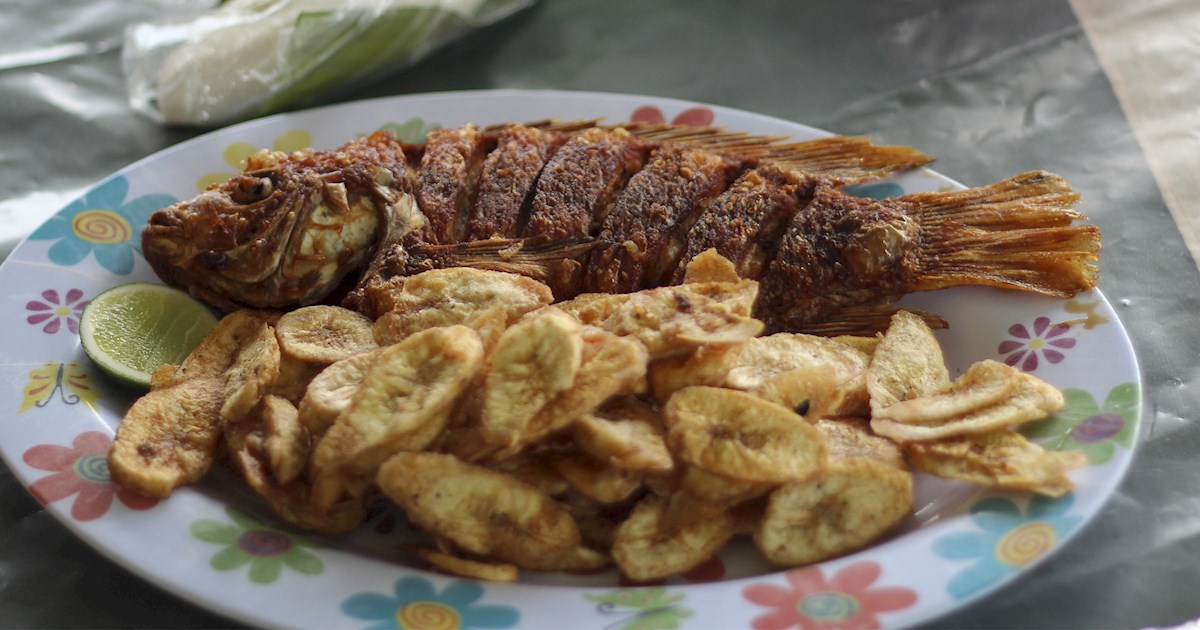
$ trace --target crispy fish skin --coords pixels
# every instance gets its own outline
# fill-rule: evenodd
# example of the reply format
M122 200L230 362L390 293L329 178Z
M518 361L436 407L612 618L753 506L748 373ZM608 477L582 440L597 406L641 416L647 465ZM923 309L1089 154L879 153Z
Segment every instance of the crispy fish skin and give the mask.
M469 124L457 129L435 129L428 135L417 176L416 197L419 206L428 220L427 237L432 243L453 243L461 239L463 227L462 219L474 204L489 139L475 126Z
M603 271L585 275L585 289L590 292L626 293L658 284L664 268L669 267L673 271L682 253L679 246L671 246L674 233L686 233L700 211L724 189L737 171L738 165L710 152L664 145L652 153L644 168L632 176L614 207L601 223L598 236L601 242L592 252L588 264Z
M503 129L497 140L497 147L486 159L479 182L478 196L466 224L464 240L485 240L495 237L512 238L517 236L523 208L531 199L534 187L543 168L550 157L567 139L565 135L514 123Z
M642 167L648 148L643 142L622 129L610 130L593 128L574 136L558 149L546 165L538 182L529 217L521 235L535 241L551 241L592 235L594 226L602 222L630 177Z

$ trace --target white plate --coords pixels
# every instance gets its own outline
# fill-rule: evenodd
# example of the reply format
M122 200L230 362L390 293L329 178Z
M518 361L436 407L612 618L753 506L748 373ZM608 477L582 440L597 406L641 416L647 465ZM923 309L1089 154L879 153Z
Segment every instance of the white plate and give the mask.
M952 327L939 333L953 374L984 358L1021 360L1016 364L1068 391L1069 408L1036 434L1046 447L1084 449L1090 465L1072 473L1076 492L1056 501L976 490L966 485L918 476L915 514L898 533L862 551L817 565L782 572L763 565L749 544L735 543L701 569L653 588L621 585L615 571L585 576L529 573L525 584L502 585L454 579L407 566L399 545L416 535L386 506L351 536L323 539L305 537L282 528L257 499L221 471L155 505L112 486L102 455L130 398L98 376L82 352L74 328L83 303L110 285L155 278L138 250L139 227L154 208L194 195L209 177L226 178L253 147L334 147L359 134L392 125L404 136L421 135L428 127L547 118L655 119L712 124L755 133L813 138L826 132L772 118L719 107L641 96L543 91L481 91L384 98L271 117L217 131L157 153L114 174L58 213L18 247L0 269L5 323L0 329L0 400L10 400L0 413L0 451L16 476L73 532L115 561L197 605L252 625L299 627L544 628L815 627L822 621L858 627L913 625L960 607L1020 576L1067 542L1105 503L1130 463L1140 417L1139 372L1126 333L1099 291L1066 301L973 287L909 297L908 302L942 314ZM860 192L873 195L957 188L957 184L926 169Z

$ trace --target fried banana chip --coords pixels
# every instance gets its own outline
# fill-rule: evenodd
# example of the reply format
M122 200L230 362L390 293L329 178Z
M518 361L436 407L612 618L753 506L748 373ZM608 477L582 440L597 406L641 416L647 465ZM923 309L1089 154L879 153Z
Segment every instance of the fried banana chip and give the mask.
M641 471L667 471L673 469L674 463L665 441L661 420L652 407L636 399L630 399L618 405L605 407L593 414L583 414L571 425L571 434L575 445L598 460L619 468Z
M881 333L874 336L840 335L832 337L833 340L855 349L863 353L869 358L873 355L882 338Z
M713 282L736 283L741 279L737 273L735 265L730 261L719 254L715 248L711 248L702 252L690 260L685 267L684 284L707 283Z
M418 556L427 562L434 569L460 577L495 582L516 582L519 576L519 570L516 565L508 563L494 563L468 559L431 549L421 548L415 550Z
M379 468L377 482L382 491L403 508L411 521L436 536L450 540L454 545L470 553L489 557L532 570L553 569L580 545L580 533L571 515L543 492L504 474L478 466L464 463L449 454L402 452L394 455Z
M645 345L651 357L656 359L685 352L703 345L725 345L737 343L756 336L764 329L762 322L743 313L746 293L757 293L757 282L747 280L736 283L709 283L664 287L627 294L585 295L556 305L585 324L598 327L618 335L635 337Z
M739 355L745 343L710 346L701 346L689 353L672 356L652 361L648 368L648 379L652 395L660 404L664 404L674 392L689 386L724 386L730 369L736 366Z
M281 351L284 355L302 362L327 365L377 348L372 331L373 322L364 315L338 306L314 305L300 308L282 315L274 327Z
M998 402L936 424L915 424L903 423L884 418L872 418L871 429L879 435L901 442L937 440L960 435L983 433L1044 418L1062 409L1065 403L1062 393L1058 389L1036 377L1023 373L1018 375L1018 386L1008 397Z
M229 424L240 422L252 408L256 406L261 398L270 392L278 378L281 358L279 346L272 326L263 320L255 328L254 332L244 340L231 365L225 372L224 402L221 408L221 418L224 423Z
M474 382L483 362L482 342L474 331L462 326L450 326L416 333L397 344L381 349L348 406L315 446L311 463L318 506L332 505L346 489L353 494L359 481L374 477L378 466L395 452L421 450L430 444L446 424L466 387Z
M941 349L931 330L921 317L905 311L898 311L892 318L890 326L879 343L871 359L866 375L866 384L870 397L870 406L873 413L901 401L930 394L948 385L950 380Z
M571 387L581 366L584 343L579 324L574 318L553 307L549 307L509 327L500 338L491 357L491 366L483 382L481 417L481 427L487 441L500 445L516 444L528 430L530 422L561 393Z
M212 465L220 442L221 432L220 410L223 402L223 381L214 377L200 377L186 380L164 388L151 391L134 402L118 427L107 457L108 467L113 480L122 486L151 497L166 498L176 487L199 480Z
M263 446L273 477L281 484L289 483L299 476L307 464L310 447L310 440L308 432L299 422L297 409L287 400L279 396L269 395L261 399L259 412L265 434Z
M298 480L282 484L270 476L256 448L242 448L230 454L230 458L248 486L269 503L274 513L288 522L303 529L328 534L339 534L351 531L361 524L367 514L362 498L352 498L325 509L317 509L312 501L311 488ZM247 440L246 445L254 444L256 440Z
M279 313L273 311L239 310L226 315L218 323L201 341L170 376L169 380L164 381L158 386L168 386L188 379L223 376L234 364L245 345L262 333L263 327L273 324L279 317Z
M881 462L902 470L908 470L901 447L891 440L878 436L871 432L868 421L858 418L842 417L840 418L823 418L817 421L816 427L825 437L829 448L828 455L829 459L865 458Z
M751 482L779 482L801 479L816 472L825 460L825 439L817 429L798 418L791 410L740 391L706 387L690 387L675 393L664 408L663 417L668 428L667 441L673 453L681 460L701 469L731 478Z
M585 453L568 451L549 455L545 460L577 493L603 504L615 504L624 502L642 488L641 474L635 471L618 468L596 459Z
M358 389L371 366L383 349L379 349L338 361L327 367L314 377L307 387L298 407L300 423L315 437L321 437L348 406L354 394Z
M979 409L1001 402L1019 387L1023 373L1015 368L993 360L984 360L974 364L961 376L948 386L932 394L902 401L875 411L875 417L906 423L937 423L968 414Z
M727 512L721 512L709 518L695 520L682 529L665 530L663 520L668 504L667 500L654 496L649 496L638 503L628 518L617 528L612 547L612 556L621 571L632 581L652 581L688 571L709 559L735 534L735 522Z
M807 480L784 484L772 491L762 518L753 535L756 545L769 562L784 566L795 566L814 563L862 548L911 515L913 503L912 474L867 458L832 459L820 474Z
M639 393L645 389L645 374L648 358L644 346L635 340L617 336L599 329L585 327L580 331L584 342L580 366L573 383L523 423L520 433L506 435L507 443L493 458L500 459L513 455L528 445L567 427L582 415L593 411L613 397Z
M851 347L827 338L804 334L778 333L770 336L752 339L745 343L728 369L723 386L749 392L794 410L810 421L826 415L865 415L869 412L865 375L869 361L866 355Z
M550 290L545 284L520 275L463 267L454 267L428 271L406 278L370 300L374 311L366 314L376 317L375 338L381 346L397 342L411 334L434 327L478 323L471 318L481 316L495 307L502 307L506 315L506 325L511 325L524 314L550 304L554 300Z
M1060 497L1071 491L1074 486L1065 472L1086 465L1086 454L1077 451L1065 452L1046 451L1017 432L1005 429L980 434L961 436L930 442L917 442L905 444L904 449L916 469L941 477L966 481L987 486L1025 490L1052 497Z
M550 496L556 497L570 491L571 485L542 457L536 457L523 453L506 459L488 464L487 467L510 476L536 488Z

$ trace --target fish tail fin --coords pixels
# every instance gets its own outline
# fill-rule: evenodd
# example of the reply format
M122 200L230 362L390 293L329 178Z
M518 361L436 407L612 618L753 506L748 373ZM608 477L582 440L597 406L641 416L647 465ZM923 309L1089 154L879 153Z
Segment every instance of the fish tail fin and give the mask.
M962 285L984 285L1039 293L1057 297L1069 297L1095 287L1098 273L1095 263L1101 246L1099 229L1093 225L1073 224L1087 218L1073 208L1079 197L1061 176L1035 170L985 187L953 192L912 194L899 198L912 204L924 241L920 252L919 273L912 290L929 290Z

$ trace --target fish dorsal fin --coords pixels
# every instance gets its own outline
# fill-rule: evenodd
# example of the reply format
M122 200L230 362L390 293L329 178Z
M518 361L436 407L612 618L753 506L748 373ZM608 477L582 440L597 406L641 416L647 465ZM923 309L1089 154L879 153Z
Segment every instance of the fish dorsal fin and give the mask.
M592 127L627 130L633 136L655 143L670 143L724 154L732 158L774 163L782 167L815 175L847 185L876 180L893 173L909 170L932 162L934 158L912 148L903 146L875 145L865 136L831 136L805 141L795 141L787 136L756 135L745 132L734 132L721 127L639 123L633 122L601 124L601 119L571 120L545 119L523 123L527 126L563 133L576 133Z

